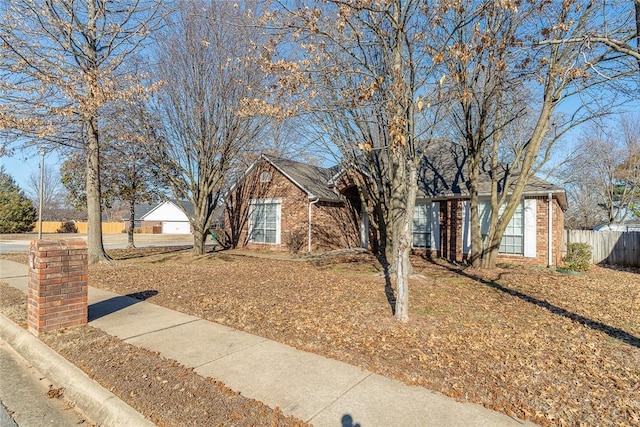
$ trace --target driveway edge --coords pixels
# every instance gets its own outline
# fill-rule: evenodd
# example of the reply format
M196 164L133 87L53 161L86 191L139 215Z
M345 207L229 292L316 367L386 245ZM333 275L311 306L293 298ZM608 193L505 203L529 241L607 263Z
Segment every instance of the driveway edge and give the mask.
M139 426L156 426L111 392L107 390L79 369L28 332L20 327L0 313L0 337L5 341L20 355L54 383L65 388L65 396L71 401L94 422L103 427Z

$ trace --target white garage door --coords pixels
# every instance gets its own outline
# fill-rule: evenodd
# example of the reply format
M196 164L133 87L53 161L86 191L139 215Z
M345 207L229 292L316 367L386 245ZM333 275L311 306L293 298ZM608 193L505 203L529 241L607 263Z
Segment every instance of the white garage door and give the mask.
M190 234L190 222L168 221L163 222L162 231L163 234Z

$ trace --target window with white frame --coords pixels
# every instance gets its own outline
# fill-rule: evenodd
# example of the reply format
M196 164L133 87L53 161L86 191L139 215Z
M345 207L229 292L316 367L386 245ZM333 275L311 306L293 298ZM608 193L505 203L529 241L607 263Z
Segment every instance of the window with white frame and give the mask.
M431 203L427 203L425 204L416 204L414 211L412 224L413 242L412 246L415 248L431 248Z
M250 201L249 218L249 241L255 243L268 243L275 244L280 243L280 221L281 199L257 199Z
M503 254L524 255L524 205L521 201L518 205L503 235L498 252ZM481 226L481 232L484 241L488 233L490 223L491 209L489 201L481 201L479 204L479 211ZM499 214L502 215L506 204L499 209Z

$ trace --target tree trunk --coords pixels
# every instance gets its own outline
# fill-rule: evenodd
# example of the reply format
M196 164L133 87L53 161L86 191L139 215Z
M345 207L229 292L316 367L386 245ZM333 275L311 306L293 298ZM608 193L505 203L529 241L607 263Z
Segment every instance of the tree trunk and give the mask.
M88 228L87 234L88 260L88 264L95 264L102 261L106 261L110 260L103 247L101 209L100 176L100 155L97 122L97 117L93 116L88 119L87 140L88 140L87 151L87 180L86 184L87 204Z
M131 200L130 203L130 215L129 226L127 231L128 237L128 243L127 248L135 248L134 240L135 224L135 201Z
M496 240L495 238L488 242L487 243L487 247L483 250L482 255L482 261L480 265L483 268L494 268L496 264L498 252L499 252L500 240Z
M469 227L471 240L470 257L470 262L472 266L477 268L481 266L484 248L484 244L482 236L479 214L479 200L477 188L477 184L479 179L480 157L480 153L476 152L470 152L468 160L469 175L470 209Z
M408 181L403 186L406 190L406 197L404 209L398 209L402 212L400 222L395 238L396 242L394 249L396 250L394 263L396 268L396 278L397 294L395 310L395 319L401 322L405 323L409 321L409 277L412 273L412 269L409 257L411 249L412 239L412 222L417 192L417 167L413 161L399 162L403 168L402 174Z
M87 235L88 257L88 263L93 264L110 260L103 247L102 232L100 170L100 153L98 119L98 102L96 94L98 85L98 77L96 31L96 24L99 13L94 2L90 1L88 5L88 11L87 36L90 49L87 53L89 60L88 68L83 70L87 84L85 104L83 110L83 123L86 128L86 139L87 182L86 186L88 227Z
M194 244L193 251L195 255L204 255L205 251L205 241L207 237L207 233L203 229L199 227L194 227L193 237L194 239Z

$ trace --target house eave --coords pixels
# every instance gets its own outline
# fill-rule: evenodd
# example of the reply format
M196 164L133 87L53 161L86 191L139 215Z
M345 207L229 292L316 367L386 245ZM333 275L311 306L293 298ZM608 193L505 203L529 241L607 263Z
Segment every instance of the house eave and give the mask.
M551 193L555 199L557 199L562 210L564 211L568 208L565 189L551 189L549 190L526 191L521 196L525 198L530 197L546 197ZM468 200L471 196L467 193L457 193L459 194L450 193L448 194L440 194L432 196L420 195L417 197L420 199L436 201L453 200ZM482 198L490 197L491 193L479 193L478 196Z

